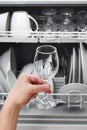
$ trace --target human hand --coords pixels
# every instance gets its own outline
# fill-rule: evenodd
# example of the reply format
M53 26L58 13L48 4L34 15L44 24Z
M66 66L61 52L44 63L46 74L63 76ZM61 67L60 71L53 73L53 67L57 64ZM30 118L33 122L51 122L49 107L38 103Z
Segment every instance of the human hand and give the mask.
M16 130L17 123L20 110L22 107L23 106L26 104L40 92L50 93L51 92L50 90L50 86L42 81L38 76L29 75L25 74L21 74L18 79L14 85L12 89L9 93L7 98L0 113L0 130L6 130L8 127L8 130Z
M7 102L9 99L9 102L13 102L21 108L23 106L29 102L32 98L36 97L39 92L51 93L50 88L50 86L48 84L44 83L45 82L38 77L38 76L23 74L21 74L16 82L13 87L7 98Z

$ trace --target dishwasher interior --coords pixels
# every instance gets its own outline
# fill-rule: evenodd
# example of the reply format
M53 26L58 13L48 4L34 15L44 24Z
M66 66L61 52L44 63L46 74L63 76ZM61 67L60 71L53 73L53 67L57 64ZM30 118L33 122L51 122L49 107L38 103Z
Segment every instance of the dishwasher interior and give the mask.
M10 16L8 30L4 34L1 30L0 35L0 60L2 56L9 48L13 48L15 56L16 62L16 68L14 72L14 73L17 79L19 76L23 67L29 64L33 65L35 53L37 47L43 45L51 45L57 48L58 55L59 61L59 67L58 71L53 79L51 79L52 87L52 92L51 97L57 102L56 106L50 109L41 109L37 108L36 103L36 98L35 100L31 100L31 102L25 106L23 108L20 112L18 123L18 130L22 129L21 125L25 126L30 125L31 129L35 129L35 128L39 130L41 125L44 126L49 125L45 129L51 128L51 125L63 125L61 124L68 125L81 125L85 127L87 120L87 90L86 86L87 84L86 80L87 56L87 29L86 31L87 26L87 22L85 22L84 21L84 14L87 13L87 9L87 4L79 5L78 3L77 5L73 4L72 5L68 4L62 5L64 4L44 5L31 5L27 4L21 5L14 5L10 4L8 5L4 5L0 6L1 13L8 12L9 12L9 18ZM22 37L25 35L25 31L21 35L20 32L17 32L13 35L17 35L17 37L12 36L11 28L10 24L13 13L17 11L25 11L35 18L39 26L38 31L33 31L28 34L30 35L26 37ZM67 93L67 90L63 93L64 92L60 93L59 90L63 85L67 85L67 89L69 85L73 84L72 87L76 86L76 90L79 86L79 90L74 92L70 90L70 93ZM70 30L65 29L65 31L63 30L66 24L62 27L62 23L64 19L64 14L62 18L61 17L62 10L66 10L67 8L68 12L67 14L66 12L65 22L70 22L67 20L71 20L71 21L67 28ZM8 94L7 92L1 93L0 91L0 107L2 107L5 100ZM78 17L80 11L82 11L82 16L79 16L83 19L80 19L82 30L78 29L80 28ZM33 23L31 19L31 24L32 30L35 30L35 26L34 21ZM49 26L50 25L48 25L46 20L50 21L52 25L47 29L49 30L43 30ZM48 13L44 15L43 10L48 11ZM86 15L85 21L87 20L87 14ZM51 12L51 13L47 10L50 10L54 12ZM71 10L71 14L69 14L70 12ZM57 88L56 90L53 88ZM27 130L27 128L24 129ZM72 12L73 9L73 14ZM72 18L71 16L72 13ZM85 30L84 28L85 25ZM56 127L55 130L57 129ZM63 127L62 130L64 129Z

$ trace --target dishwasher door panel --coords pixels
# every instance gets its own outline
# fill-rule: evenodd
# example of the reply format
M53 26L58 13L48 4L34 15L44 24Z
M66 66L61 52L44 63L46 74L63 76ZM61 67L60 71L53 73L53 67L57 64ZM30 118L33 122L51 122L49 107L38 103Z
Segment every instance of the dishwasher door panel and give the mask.
M78 129L81 130L87 130L87 125L36 125L32 124L34 125L28 125L30 124L24 125L20 124L19 126L18 124L17 130L74 130L72 129L76 130Z

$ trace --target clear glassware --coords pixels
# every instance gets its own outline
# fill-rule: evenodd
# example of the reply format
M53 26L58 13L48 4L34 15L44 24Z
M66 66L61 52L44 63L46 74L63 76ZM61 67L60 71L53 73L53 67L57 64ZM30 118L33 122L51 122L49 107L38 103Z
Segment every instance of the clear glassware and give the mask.
M64 32L74 32L75 31L75 27L72 20L72 14L75 12L73 10L69 9L62 9L64 10L60 10L60 16L61 14L60 19L60 24L59 31Z
M47 32L57 31L57 24L55 20L55 14L58 12L54 9L46 9L42 11L42 13L45 17L45 19L42 24L40 31L49 31Z
M46 82L47 82L47 84L50 77L52 79L56 74L58 70L59 66L59 60L57 52L57 49L53 46L47 45L44 45L37 47L34 59L34 64L36 73ZM56 102L55 101L52 97L52 96L49 95L44 93L41 93L37 96L36 101L36 106L41 109L46 109L56 106Z
M82 10L78 12L78 29L76 29L80 32L84 32L87 31L87 12L84 10Z

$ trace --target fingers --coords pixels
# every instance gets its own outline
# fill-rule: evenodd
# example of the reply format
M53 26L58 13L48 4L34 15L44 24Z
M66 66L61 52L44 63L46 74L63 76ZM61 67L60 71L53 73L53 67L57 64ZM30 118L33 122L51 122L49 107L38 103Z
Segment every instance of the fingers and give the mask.
M28 75L28 77L29 81L33 84L43 84L44 82L39 76L33 75Z
M45 82L38 76L29 74L23 73L19 76L19 79L24 80L29 83L34 84L43 84Z
M33 85L32 88L32 92L35 93L43 92L47 93L51 93L50 86L47 84L41 84L37 85Z

